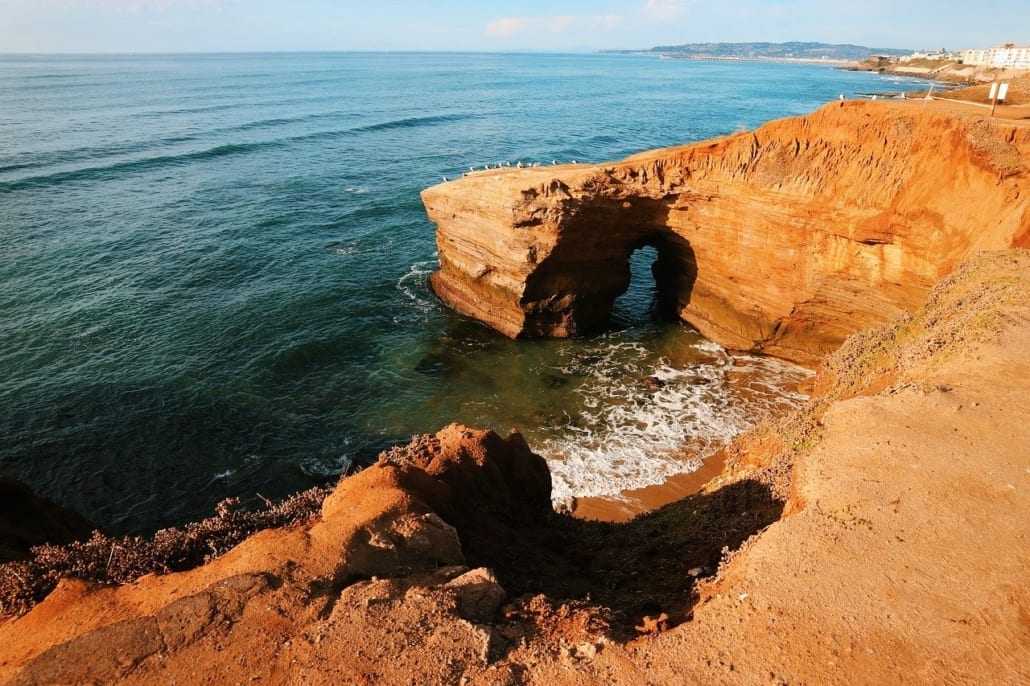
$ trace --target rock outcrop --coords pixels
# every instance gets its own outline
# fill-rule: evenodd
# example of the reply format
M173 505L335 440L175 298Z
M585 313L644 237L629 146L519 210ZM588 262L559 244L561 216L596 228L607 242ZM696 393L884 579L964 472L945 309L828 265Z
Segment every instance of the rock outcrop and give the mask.
M790 684L1028 683L1030 595L1026 583L1030 424L1024 421L1030 348L1030 249L982 253L953 272L914 314L853 336L828 360L809 406L738 439L724 474L700 492L622 525L587 522L548 512L547 472L521 439L453 426L384 454L378 464L341 481L314 521L258 533L203 567L175 574L148 575L116 588L67 579L26 615L0 621L0 683L237 684L634 684L649 683Z
M458 531L483 527L498 531L550 515L550 476L545 463L516 432L507 437L454 424L431 436L419 436L410 445L384 453L377 464L347 478L325 499L319 520L302 525L259 532L217 559L195 570L165 575L149 575L117 588L67 579L27 615L0 625L0 684L170 682L163 672L171 662L192 673L191 683L248 683L254 675L280 684L288 673L300 684L311 661L321 675L306 683L351 683L384 668L372 654L352 658L343 678L325 680L325 670L339 675L342 670L312 656L314 641L331 637L341 646L375 637L374 644L396 654L388 666L393 683L448 683L471 665L484 665L489 636L467 620L483 621L496 612L505 592L489 570L468 570ZM463 646L458 662L442 662L436 658L458 643ZM225 663L224 644L237 645L232 663ZM21 572L0 574L0 584L16 581Z
M752 132L633 156L617 163L481 171L422 191L429 218L436 223L440 268L431 278L432 288L445 303L509 336L581 336L606 325L615 298L629 286L629 255L644 245L655 246L659 257L652 268L659 291L678 315L709 337L731 348L760 351L809 364L839 345L849 333L915 308L936 281L977 250L1030 245L1029 128L1015 123L921 111L914 103L837 102L807 116L771 122Z

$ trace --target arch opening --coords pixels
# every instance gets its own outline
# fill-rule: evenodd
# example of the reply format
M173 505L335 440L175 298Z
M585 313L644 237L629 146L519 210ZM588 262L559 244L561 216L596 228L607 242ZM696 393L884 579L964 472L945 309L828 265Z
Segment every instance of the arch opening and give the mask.
M625 260L626 288L614 298L609 319L609 327L616 329L629 329L667 323L677 320L676 304L677 300L670 265L671 256L668 247L658 240L651 238L634 245Z

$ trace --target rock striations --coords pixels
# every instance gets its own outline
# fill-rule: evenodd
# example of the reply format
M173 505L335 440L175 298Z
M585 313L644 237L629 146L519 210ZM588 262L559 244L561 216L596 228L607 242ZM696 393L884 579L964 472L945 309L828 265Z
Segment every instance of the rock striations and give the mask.
M312 520L256 534L202 567L171 574L149 574L117 587L67 579L23 617L0 617L0 684L479 684L490 686L549 684L1030 684L1029 594L1026 583L1030 424L1024 421L1030 342L1030 249L984 252L955 270L915 313L851 337L823 368L810 405L738 439L723 475L700 492L621 525L582 521L549 511L547 468L516 433L507 437L454 425L383 454L378 464L342 480ZM18 579L21 562L0 566L0 586Z
M445 300L511 335L574 335L599 325L627 279L626 256L640 244L658 247L657 280L683 317L722 342L807 360L865 323L895 320L854 335L826 361L808 406L736 439L723 474L697 493L622 525L583 521L550 511L550 475L522 438L454 425L382 454L379 463L341 481L310 520L261 531L193 570L145 575L115 587L66 577L23 616L3 605L4 590L22 588L37 559L0 564L0 683L486 684L793 683L1030 683L1030 594L1026 585L1030 426L1023 417L1030 398L1030 249L982 251L929 290L963 255L987 246L1026 245L1030 235L1027 168L1030 127L951 117L905 107L846 104L716 141L635 156L618 164L482 173L424 192L429 213L440 225L441 266L433 285Z
M604 327L615 299L630 283L628 259L637 248L651 244L659 253L653 271L660 294L678 315L709 337L731 348L758 351L811 364L857 329L890 319L922 301L932 284L976 250L1030 245L1030 198L1023 189L1029 172L1030 129L1015 124L923 111L909 103L851 102L829 105L809 115L771 122L752 132L636 155L617 163L482 171L422 191L423 202L437 229L440 269L430 278L434 291L445 303L509 336L577 336Z
M284 683L355 683L437 683L456 683L463 670L485 661L488 633L469 622L495 613L506 594L488 570L468 569L458 531L474 534L477 526L496 531L550 517L550 475L543 458L533 454L517 432L506 437L453 424L432 436L420 436L411 445L384 453L379 463L347 479L324 501L319 519L306 525L261 531L204 567L176 574L146 577L116 588L64 579L43 603L18 620L0 624L0 684L116 683ZM340 664L340 649L369 644L394 658L385 665L374 652L351 654ZM358 606L372 611L355 622L350 614ZM335 646L330 656L316 646ZM385 681L370 675L389 673Z

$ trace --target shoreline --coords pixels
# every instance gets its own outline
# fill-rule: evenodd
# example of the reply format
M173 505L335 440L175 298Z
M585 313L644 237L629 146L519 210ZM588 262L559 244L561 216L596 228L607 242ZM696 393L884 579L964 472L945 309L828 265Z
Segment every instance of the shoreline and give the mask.
M631 180L689 170L691 185L678 208L704 202L706 227L716 231L728 216L788 216L783 232L810 218L790 241L722 271L736 302L751 303L740 281L751 276L762 299L795 279L798 251L816 244L836 289L852 286L855 294L818 318L804 311L781 351L851 328L841 342L818 356L821 374L800 417L787 412L703 460L701 469L626 494L643 505L671 497L680 501L621 525L586 521L590 514L632 516L633 505L576 500L573 517L556 516L550 507L548 467L517 432L504 436L455 424L384 454L376 464L343 480L300 521L263 531L229 547L189 534L204 564L175 574L147 574L117 585L58 577L67 558L50 554L39 568L3 567L10 588L26 596L26 571L55 586L27 613L0 623L0 683L163 683L193 681L199 672L233 683L614 683L824 683L847 680L894 684L902 674L918 682L1023 683L1028 675L1030 596L1025 587L1029 425L1023 421L1030 342L1030 165L1030 120L991 122L955 102L896 103L830 103L815 114L717 141L687 159L684 148L637 157L609 174L554 170L555 184L537 193L563 207L579 196L579 211L666 196L667 186ZM105 572L137 564L132 552L103 540L75 558ZM729 246L743 246L755 233L706 244L696 230L688 234L708 277ZM491 207L507 209L534 171L501 174ZM735 196L726 195L730 174L703 182L717 152L731 173L750 172ZM711 281L691 281L693 301L716 292ZM929 263L938 276L897 268L904 261ZM755 273L780 253L787 267L771 274ZM786 301L805 304L826 293L815 289ZM843 274L868 274L877 265L876 279L844 281ZM895 300L875 300L900 285L909 289ZM469 199L492 187L466 181ZM238 524L227 506L222 517L234 535ZM932 252L943 244L963 253L960 257ZM763 188L771 200L755 208L754 199ZM821 214L830 198L848 201ZM718 199L737 201L713 215ZM814 358L828 343L806 348Z
M702 491L707 484L722 474L727 461L726 447L701 460L701 466L696 470L672 475L662 483L623 491L620 496L604 497L599 496L575 498L570 513L576 519L614 523L623 523L631 520L638 516L652 511Z
M515 674L537 683L596 683L821 683L849 674L868 674L870 683L891 683L899 669L916 673L930 658L939 681L988 674L1005 684L1024 677L1027 649L1022 623L1030 597L1021 591L1026 549L1020 527L1025 518L1026 426L1018 421L1026 394L1026 361L1019 353L1030 341L1030 251L1009 249L986 252L954 270L917 313L854 336L828 359L828 376L807 416L821 428L803 445L761 455L718 485L642 519L619 526L550 516L540 456L532 457L523 439L455 425L392 452L386 460L340 483L322 505L321 516L249 537L224 555L188 572L144 575L131 583L101 585L66 579L31 612L0 623L0 681L16 683L166 683L217 672L227 682L515 683ZM125 562L108 543L89 558L98 566ZM792 417L770 425L770 439L785 440L795 431ZM789 491L775 492L770 478L787 469Z

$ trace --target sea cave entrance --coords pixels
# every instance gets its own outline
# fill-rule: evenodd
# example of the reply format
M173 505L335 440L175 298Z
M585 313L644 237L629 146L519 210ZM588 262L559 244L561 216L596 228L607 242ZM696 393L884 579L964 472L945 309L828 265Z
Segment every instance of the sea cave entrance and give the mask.
M624 291L616 297L613 303L608 325L615 330L638 328L669 323L677 319L676 274L671 248L658 238L651 237L636 244L625 260L627 285Z

